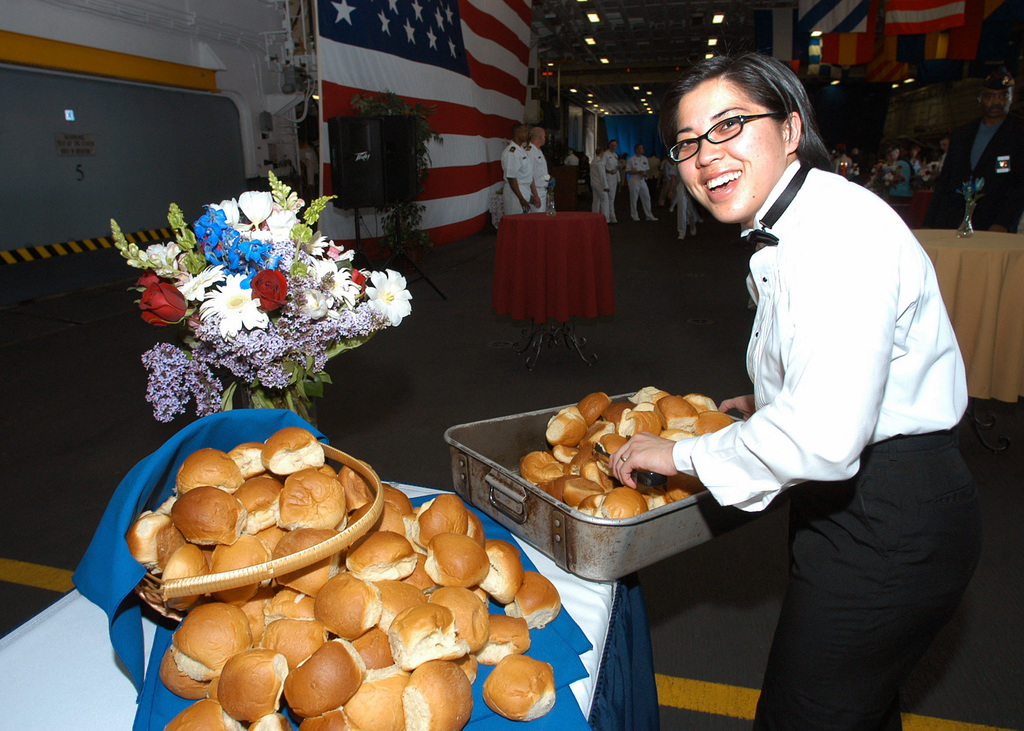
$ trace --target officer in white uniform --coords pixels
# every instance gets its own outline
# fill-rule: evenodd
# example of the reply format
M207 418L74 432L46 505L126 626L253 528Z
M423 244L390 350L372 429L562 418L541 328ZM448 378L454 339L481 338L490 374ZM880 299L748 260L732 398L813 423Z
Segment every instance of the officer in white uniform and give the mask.
M533 182L533 167L528 154L523 146L526 142L528 132L526 124L518 123L513 127L513 139L502 155L502 167L505 184L503 190L504 216L529 212L530 204L538 199Z
M533 182L539 201L536 206L531 206L531 212L537 212L546 210L548 186L548 167L546 159L541 148L546 142L546 131L543 127L535 126L530 133L530 146L527 152L533 168Z
M627 160L626 167L627 182L629 194L631 219L639 222L637 207L638 196L642 204L646 221L654 221L658 219L652 214L650 194L646 181L650 168L648 159L644 154L644 148L643 144L636 144L635 149L635 154Z
M601 213L605 216L606 222L610 222L608 200L608 185L603 155L598 147L598 153L594 157L589 167L590 181L593 199L592 212Z
M606 185L608 192L608 213L607 215L609 223L617 223L615 212L615 197L618 185L619 177L619 160L616 153L617 145L617 140L610 140L606 151L600 157L604 161L605 171Z

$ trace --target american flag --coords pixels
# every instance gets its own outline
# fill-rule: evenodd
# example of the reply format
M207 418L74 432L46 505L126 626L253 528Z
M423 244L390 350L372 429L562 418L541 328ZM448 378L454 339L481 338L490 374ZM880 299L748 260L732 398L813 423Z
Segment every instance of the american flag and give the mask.
M523 121L529 56L531 0L318 0L318 56L321 87L323 180L325 193L330 193L329 150L326 119L354 114L351 97L362 92L393 91L411 104L421 102L436 109L428 123L443 137L443 145L430 147L431 169L424 193L417 199L426 206L423 224L438 245L478 232L486 223L490 193L502 186L501 154L514 121ZM355 239L354 217L350 211L329 207L321 221L323 232L331 238L351 241ZM380 229L370 211L360 211L365 227L360 236L377 236Z

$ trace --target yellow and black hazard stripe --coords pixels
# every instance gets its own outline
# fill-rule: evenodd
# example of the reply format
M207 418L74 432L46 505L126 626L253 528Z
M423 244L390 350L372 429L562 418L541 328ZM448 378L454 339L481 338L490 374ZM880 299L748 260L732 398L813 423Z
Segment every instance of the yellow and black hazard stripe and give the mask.
M113 248L114 244L110 237L101 237L93 239L87 239L76 241L68 241L56 244L42 245L0 251L0 264L8 265L50 258L89 251L94 251L104 248ZM173 232L166 228L139 231L125 234L126 239L131 243L140 244L162 241L169 241L173 239Z

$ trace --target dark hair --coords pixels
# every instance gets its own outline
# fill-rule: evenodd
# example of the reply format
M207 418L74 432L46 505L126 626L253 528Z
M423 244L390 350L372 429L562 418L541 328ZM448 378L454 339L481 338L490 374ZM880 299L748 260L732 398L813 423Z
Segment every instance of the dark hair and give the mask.
M749 95L750 99L771 112L789 115L795 111L802 120L802 132L797 155L802 164L828 171L832 170L831 158L818 130L812 106L803 85L789 66L771 57L754 53L738 56L717 56L701 61L686 71L670 88L662 100L659 126L663 141L669 149L675 144L678 127L678 106L683 97L705 81L721 78L735 85Z

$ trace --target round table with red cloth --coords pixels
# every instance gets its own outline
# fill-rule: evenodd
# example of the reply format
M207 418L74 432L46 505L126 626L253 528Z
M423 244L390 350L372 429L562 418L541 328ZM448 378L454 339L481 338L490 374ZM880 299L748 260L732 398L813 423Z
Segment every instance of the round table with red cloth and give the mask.
M498 232L493 285L493 305L497 314L544 323L550 318L565 323L573 317L591 317L614 314L613 274L608 226L603 214L587 212L559 212L552 217L542 213L521 214L503 217Z

